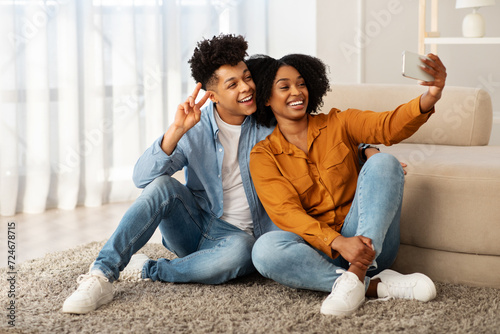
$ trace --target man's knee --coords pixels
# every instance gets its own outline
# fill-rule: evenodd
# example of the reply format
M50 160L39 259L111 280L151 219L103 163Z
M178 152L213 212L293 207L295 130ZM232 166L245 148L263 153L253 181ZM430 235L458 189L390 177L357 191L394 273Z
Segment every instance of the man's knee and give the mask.
M145 190L149 188L155 189L162 188L175 188L182 185L178 180L168 175L162 175L153 180L149 185L145 187Z
M153 198L158 196L163 197L170 196L168 195L179 193L182 191L182 187L186 187L179 182L179 181L172 177L167 175L163 175L158 177L145 187L141 195L143 197L151 197Z

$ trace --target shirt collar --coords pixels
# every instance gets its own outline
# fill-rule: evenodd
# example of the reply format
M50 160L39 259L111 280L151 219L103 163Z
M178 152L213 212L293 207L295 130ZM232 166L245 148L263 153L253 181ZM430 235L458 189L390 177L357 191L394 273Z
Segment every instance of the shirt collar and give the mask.
M313 142L319 135L322 129L326 128L327 126L327 120L328 118L326 114L319 114L315 116L313 115L308 115L309 123L309 130L313 129L311 130L313 131L308 131L308 140L309 142Z
M212 101L207 107L206 113L207 111L210 122L214 139L218 138L217 137L218 131L219 131L217 123L215 118L215 114L214 114L216 111L215 105Z
M285 138L281 132L278 124L269 137L270 143L270 148L273 154L292 154L294 150L291 145ZM311 143L319 136L323 128L327 127L327 117L323 116L318 117L308 114L308 142Z

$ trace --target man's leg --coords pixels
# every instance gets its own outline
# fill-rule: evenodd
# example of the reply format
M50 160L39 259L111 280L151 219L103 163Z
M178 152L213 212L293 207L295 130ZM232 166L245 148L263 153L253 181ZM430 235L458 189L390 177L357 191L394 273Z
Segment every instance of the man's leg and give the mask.
M139 197L127 211L113 234L103 247L98 256L89 274L83 275L78 279L79 287L73 294L66 299L63 305L63 313L87 313L111 301L113 297L112 282L119 278L120 273L129 262L133 254L147 243L164 217L168 216L173 220L185 216L184 209L188 208L191 215L196 216L200 213L190 191L176 180L168 176L164 176L156 179L147 186ZM203 226L186 224L183 228L184 234L184 241L191 244L198 244ZM198 222L195 217L188 222ZM179 225L183 221L179 219Z
M251 260L251 251L255 241L254 237L230 224L209 214L205 214L203 228L198 242L187 247L182 242L182 227L178 227L178 222L170 219L163 220L160 226L163 238L163 245L180 257L172 260L162 259L146 262L143 271L143 277L161 281L183 283L194 282L208 284L220 284L234 278L248 274L255 270Z
M177 222L178 230L181 231L182 241L187 248L193 248L199 243L203 229L202 222L202 213L197 206L192 194L187 188L175 179L168 176L160 176L147 186L142 193L127 211L120 222L116 230L103 247L94 263L92 270L100 270L112 282L119 278L119 274L129 262L131 257L148 242L161 222L165 219Z

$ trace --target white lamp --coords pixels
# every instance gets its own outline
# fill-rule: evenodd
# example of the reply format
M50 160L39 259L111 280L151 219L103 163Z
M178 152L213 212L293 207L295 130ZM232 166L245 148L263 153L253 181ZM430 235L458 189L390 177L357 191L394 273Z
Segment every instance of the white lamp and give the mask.
M462 31L464 37L483 37L485 33L485 23L483 17L477 12L480 7L489 6L495 5L495 0L456 0L456 8L473 8L473 12L467 15L464 19L462 25Z

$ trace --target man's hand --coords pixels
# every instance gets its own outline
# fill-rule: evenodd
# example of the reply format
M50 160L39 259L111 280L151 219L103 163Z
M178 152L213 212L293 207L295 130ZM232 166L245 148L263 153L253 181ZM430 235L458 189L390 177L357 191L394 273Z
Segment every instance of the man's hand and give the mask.
M196 124L199 122L201 115L201 111L200 109L208 99L210 93L206 92L205 94L197 104L196 99L201 89L201 83L198 83L195 88L191 96L188 97L186 101L178 106L173 125L184 134Z
M433 54L428 54L427 56L430 60L426 59L422 59L422 62L426 65L421 68L426 72L430 74L434 77L434 81L430 81L420 82L421 85L429 87L428 91L421 96L420 103L420 108L422 113L425 113L429 111L433 108L435 103L441 98L442 92L445 86L446 79L447 75L445 67L438 56Z
M345 260L354 265L362 270L367 270L367 269L375 259L375 252L372 245L371 239L363 236L347 237L342 236L338 236L331 244L331 248L339 253Z
M186 101L178 106L174 120L172 124L164 135L161 145L163 151L169 156L174 150L178 142L183 135L195 125L199 122L201 115L201 108L209 97L210 93L207 91L198 103L195 102L201 88L201 83L198 83L191 96L188 97Z

